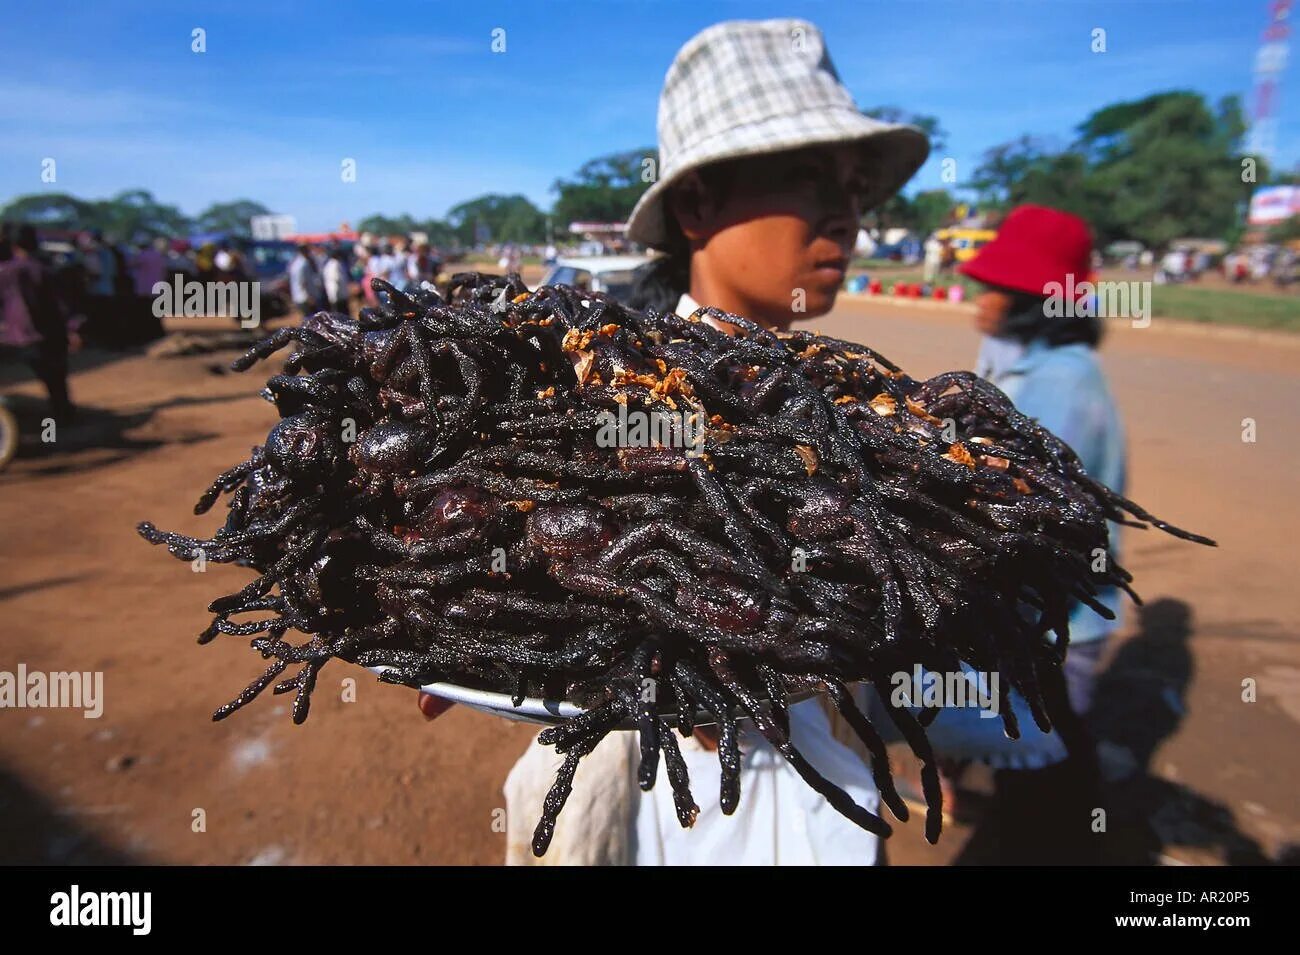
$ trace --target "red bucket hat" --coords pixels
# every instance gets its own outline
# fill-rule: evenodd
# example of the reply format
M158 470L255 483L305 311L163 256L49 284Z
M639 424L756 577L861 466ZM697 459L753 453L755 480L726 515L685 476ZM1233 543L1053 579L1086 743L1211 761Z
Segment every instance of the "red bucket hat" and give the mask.
M1000 227L996 237L981 249L975 258L960 267L960 272L984 284L1040 296L1049 295L1048 286L1057 282L1063 289L1067 284L1067 276L1073 276L1071 287L1089 279L1092 269L1092 237L1087 223L1078 216L1043 206L1023 205L1011 210Z

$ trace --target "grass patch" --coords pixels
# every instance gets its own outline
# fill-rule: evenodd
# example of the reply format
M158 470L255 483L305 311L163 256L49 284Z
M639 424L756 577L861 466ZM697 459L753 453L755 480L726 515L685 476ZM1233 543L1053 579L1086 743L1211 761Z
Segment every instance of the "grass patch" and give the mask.
M1293 332L1300 332L1300 296L1285 293L1273 294L1192 284L1174 285L1158 285L1152 284L1152 316L1194 322L1220 324ZM855 273L862 272L883 283L886 293L894 282L918 283L922 281L921 268L903 266L898 263L858 259L853 264ZM949 274L940 278L938 283L946 286L957 283L964 285L967 302L980 290L978 284L964 277ZM1128 280L1121 276L1114 279L1120 281Z
M1189 286L1152 286L1152 312L1154 316L1191 321L1300 332L1300 297L1292 295L1273 295Z

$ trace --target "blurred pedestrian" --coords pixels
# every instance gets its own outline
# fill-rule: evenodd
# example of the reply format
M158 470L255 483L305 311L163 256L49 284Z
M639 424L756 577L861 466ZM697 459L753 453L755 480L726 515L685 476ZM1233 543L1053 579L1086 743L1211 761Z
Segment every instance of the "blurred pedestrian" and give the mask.
M388 259L388 273L384 278L397 289L405 290L410 282L409 269L409 258L404 241L395 243Z
M166 259L163 250L166 244L165 239L156 239L152 242L142 243L129 259L128 266L132 283L129 305L124 309L129 327L124 331L129 341L145 341L160 337L165 333L161 320L154 312L155 285L165 281Z
M290 296L295 307L303 317L325 308L324 287L314 248L308 244L304 243L299 246L296 254L289 266Z
M933 283L938 277L943 258L943 241L938 238L937 234L931 234L926 240L923 247L924 251L923 281L927 283Z
M415 255L412 257L410 269L412 284L415 288L427 283L431 285L435 284L441 265L429 244L427 242L418 244Z
M390 280L395 260L395 249L391 243L385 242L379 248L378 254L371 260L371 266L374 276L386 282Z
M387 268L382 245L373 245L368 248L364 263L364 272L362 280L362 286L363 298L366 304L372 306L377 305L378 301L372 285L372 280L376 278L384 279Z
M218 280L224 282L240 282L250 279L246 259L237 244L229 240L223 240L219 245L214 257L214 267L217 273Z
M993 240L959 270L984 287L976 297L976 326L984 336L975 370L1005 392L1021 410L1069 444L1091 476L1122 494L1127 479L1123 423L1096 353L1103 332L1099 318L1073 301L1051 301L1052 296L1080 285L1090 278L1092 241L1088 225L1079 217L1046 207L1026 205L1010 212ZM1024 697L1012 690L1011 703L1023 734L1017 742L1006 739L1001 719L987 718L976 708L945 708L928 728L935 753L948 763L983 762L996 769L993 811L1001 862L1010 864L1094 862L1096 840L1090 827L1092 810L1098 803L1099 782L1094 745L1083 720L1091 706L1099 660L1118 624L1076 601L1069 612L1069 649L1061 674L1040 674L1056 728L1046 735L1036 728ZM1121 593L1107 586L1094 597L1119 618ZM1117 560L1118 526L1111 524L1111 551L1101 559Z
M1278 253L1271 266L1271 274L1275 285L1279 288L1285 288L1294 282L1297 265L1297 256L1291 249L1284 247Z
M1174 247L1167 251L1161 260L1160 269L1155 280L1161 284L1182 282L1186 277L1188 260L1186 252L1182 248Z
M130 266L133 284L133 294L138 297L152 297L154 293L153 289L156 284L165 280L167 262L165 254L166 239L156 239L152 242L142 243L131 257Z
M129 259L121 242L110 242L108 246L114 265L114 275L113 296L121 302L130 300L134 295L134 283L129 264Z
M167 245L164 251L166 260L164 280L174 284L178 276L182 283L193 280L197 274L191 248L188 242L184 240L178 240Z
M1210 256L1205 250L1198 250L1191 255L1190 272L1191 278L1197 280L1210 268Z
M322 270L322 278L329 311L350 316L350 280L346 252L341 248L336 247L331 253Z
M196 251L195 256L196 277L199 282L206 283L216 281L218 277L216 265L216 259L217 249L215 243L210 241L202 243Z
M518 273L521 267L521 253L518 245L514 242L505 244L502 248L500 257L498 261L498 266L505 274Z
M218 245L213 258L213 265L219 281L229 281L233 263L228 242L223 239Z
M111 343L117 343L121 337L116 314L117 258L105 242L102 233L96 229L82 234L80 242L87 283L86 311L87 319L85 330L88 336Z
M0 343L16 347L46 388L51 416L60 424L71 422L74 412L67 384L69 351L80 347L77 324L60 298L54 275L46 264L40 260L37 233L32 225L23 225L15 231L5 228L0 236Z
M948 273L953 269L956 264L956 248L951 238L942 240L940 252L940 257L939 274L943 275Z

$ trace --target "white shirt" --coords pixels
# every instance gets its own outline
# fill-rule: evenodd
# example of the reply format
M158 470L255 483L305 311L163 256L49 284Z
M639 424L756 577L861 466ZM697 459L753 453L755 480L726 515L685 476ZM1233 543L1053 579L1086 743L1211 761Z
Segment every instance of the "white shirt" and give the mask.
M303 255L299 254L290 262L289 271L290 291L292 300L296 304L303 304L312 302L319 295L321 288L319 273L312 267L312 263Z
M741 794L735 814L724 816L718 803L721 773L718 755L693 738L672 731L687 767L692 795L700 811L691 829L680 827L662 754L654 788L644 793L638 787L639 735L633 731L612 731L579 765L569 799L559 818L548 853L540 860L531 855L531 840L547 793L564 757L534 739L511 771L504 787L507 810L507 865L871 865L878 861L879 839L843 817L796 773L787 761L752 728L741 731ZM864 809L880 814L880 800L866 763L834 738L821 700L812 699L790 706L791 740L810 765Z
M683 293L679 300L676 309L676 314L683 317L688 317L702 307L698 302L691 297L689 293ZM702 321L716 328L722 328L721 323L713 317L707 314L700 317Z
M396 287L402 288L407 281L407 253L399 252L388 258L388 271L387 280Z
M720 767L718 756L693 738L674 733L688 770L691 790L700 811L692 829L680 828L662 755L652 791L641 793L636 778L640 746L636 732L612 732L580 763L570 800L558 821L551 847L541 864L730 865L860 865L877 863L880 841L835 811L757 731L750 727L741 732L741 797L735 814L724 816L719 805ZM822 701L812 699L790 706L791 740L810 765L866 810L879 814L880 799L868 766L857 754L835 739ZM545 796L563 756L533 741L506 781L508 864L536 864L528 846ZM686 293L678 300L677 313L688 317L700 306Z
M340 260L331 257L323 267L322 274L326 295L331 304L347 298L347 272Z

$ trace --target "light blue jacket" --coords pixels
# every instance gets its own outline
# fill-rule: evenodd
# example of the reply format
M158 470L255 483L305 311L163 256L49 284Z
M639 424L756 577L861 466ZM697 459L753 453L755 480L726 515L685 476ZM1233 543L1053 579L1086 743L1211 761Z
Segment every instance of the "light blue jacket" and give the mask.
M1075 451L1090 476L1119 493L1124 493L1126 474L1125 440L1122 423L1095 350L1082 343L1053 347L1037 341L1026 346L1008 339L984 338L975 371L1003 390L1021 411L1058 436ZM1069 619L1071 642L1089 642L1106 636L1116 629L1119 621L1107 621L1085 605L1076 604ZM1121 607L1121 593L1115 588L1105 588L1098 599L1118 615ZM1118 559L1118 525L1110 524L1112 557Z
M1091 476L1122 494L1125 480L1124 437L1117 410L1095 352L1084 344L1050 347L1038 342L1027 346L1007 339L985 338L975 371L1002 389L1022 412L1032 417L1072 447ZM1002 722L992 711L968 706L946 706L926 731L933 749L942 758L980 760L997 769L1035 769L1061 762L1068 752L1056 730L1045 734L1034 725L1028 705L1019 692L1011 692L1010 701L1022 734L1018 742L1007 739ZM1069 618L1071 643L1086 643L1102 639L1114 630L1118 623L1105 620L1088 607L1076 603ZM1118 615L1121 594L1116 588L1105 588L1097 598ZM868 696L871 717L881 726L885 711L881 698ZM1116 526L1111 524L1111 551L1116 553ZM897 734L886 731L886 739L897 741ZM975 675L970 666L963 664L963 673Z

